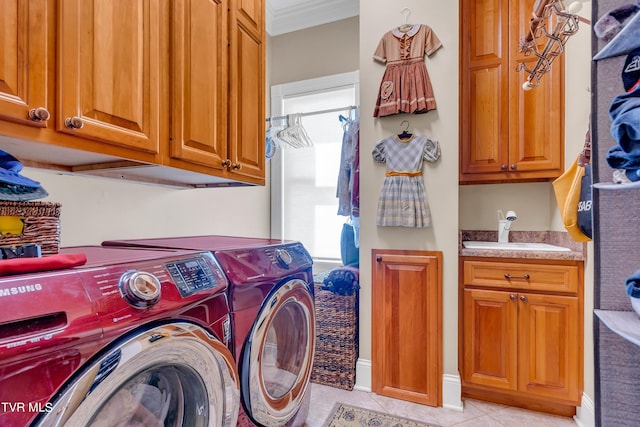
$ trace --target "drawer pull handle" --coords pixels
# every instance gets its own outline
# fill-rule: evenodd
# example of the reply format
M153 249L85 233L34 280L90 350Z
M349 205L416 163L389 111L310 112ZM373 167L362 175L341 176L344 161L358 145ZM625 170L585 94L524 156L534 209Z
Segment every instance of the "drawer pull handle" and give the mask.
M530 279L530 275L529 274L525 274L521 276L513 276L508 273L506 273L505 272L504 277L509 280L512 279L521 279L528 280Z

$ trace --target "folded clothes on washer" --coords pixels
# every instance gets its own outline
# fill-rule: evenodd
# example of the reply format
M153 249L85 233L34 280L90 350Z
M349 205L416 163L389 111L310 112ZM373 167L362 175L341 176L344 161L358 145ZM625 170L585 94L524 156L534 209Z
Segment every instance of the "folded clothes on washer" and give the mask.
M20 274L32 272L38 272L63 269L83 265L87 262L86 254L78 253L76 254L59 254L38 258L17 258L0 260L0 275L7 275Z

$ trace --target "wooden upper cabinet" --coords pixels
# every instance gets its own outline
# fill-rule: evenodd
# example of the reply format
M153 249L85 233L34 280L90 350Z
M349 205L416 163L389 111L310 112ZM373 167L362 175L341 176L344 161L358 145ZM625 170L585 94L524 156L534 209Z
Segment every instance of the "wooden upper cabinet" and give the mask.
M54 25L52 8L48 6L49 0L15 0L3 2L0 17L0 84L0 119L14 121L31 126L46 127L50 123L48 119L52 113L48 95L48 83L54 62L52 53L49 47L48 38Z
M526 81L527 73L516 70L519 62L525 62L530 69L534 67L537 57L526 56L519 51L520 40L528 31L534 0L517 1L513 0L461 0L461 58L460 147L460 183L467 183L541 180L555 178L562 172L564 157L563 135L564 131L564 61L562 56L554 61L551 72L544 75L539 86L529 91L523 90L522 85Z
M87 138L151 153L159 153L159 143L167 138L166 92L163 87L167 79L166 12L163 8L163 3L157 0L126 1L92 0L66 0L59 3L58 46L58 99L57 130Z
M227 6L218 1L204 0L177 0L171 2L171 34L172 58L171 62L172 76L171 82L172 94L172 123L170 147L170 157L219 169L223 169L222 163L229 157L227 148L228 70L228 19Z
M230 175L259 184L265 184L265 110L266 98L265 89L266 75L264 14L265 10L265 2L258 0L238 0L232 3L230 22L230 71L229 86L230 90L229 109L229 131Z

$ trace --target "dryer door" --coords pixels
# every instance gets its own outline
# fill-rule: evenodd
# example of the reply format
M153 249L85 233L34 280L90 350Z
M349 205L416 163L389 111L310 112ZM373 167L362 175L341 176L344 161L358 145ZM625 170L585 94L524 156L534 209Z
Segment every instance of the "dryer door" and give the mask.
M315 345L315 316L313 296L308 285L303 280L295 279L287 282L273 290L264 302L243 349L241 374L242 402L246 413L255 423L264 426L283 426L296 415L306 399L312 370Z
M60 425L106 427L125 425L156 426L224 426L235 427L239 409L239 388L237 372L231 354L225 346L201 327L187 322L177 322L158 326L135 334L130 338L122 340L91 363L46 407L48 413L42 415L34 424L40 426L56 426Z

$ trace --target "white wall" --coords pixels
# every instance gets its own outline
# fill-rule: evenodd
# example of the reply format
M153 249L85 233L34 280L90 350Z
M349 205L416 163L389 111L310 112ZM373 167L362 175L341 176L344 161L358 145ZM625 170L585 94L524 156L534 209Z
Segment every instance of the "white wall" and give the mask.
M442 251L444 255L443 270L443 366L445 375L457 375L457 324L458 318L457 301L458 165L458 64L459 60L458 23L458 2L448 1L445 8L441 0L406 0L401 4L384 0L360 1L360 85L361 100L360 147L361 233L361 265L360 358L371 359L371 249L414 249ZM371 58L380 39L385 32L404 22L404 16L399 12L404 6L411 9L410 23L423 23L431 26L442 42L443 47L425 61L432 82L438 109L421 115L402 115L373 119L372 114L384 66ZM377 201L385 174L384 167L374 163L370 153L378 141L402 130L399 123L407 119L414 133L431 137L440 142L442 151L441 159L434 164L426 163L423 170L427 200L431 209L433 224L432 228L418 229L394 227L379 227L375 225Z
M264 237L269 237L269 187L255 187L204 189L177 189L98 178L64 175L32 168L25 168L22 173L26 176L39 181L49 193L49 197L41 200L61 203L61 242L63 246L69 246L98 244L107 239L212 234Z

